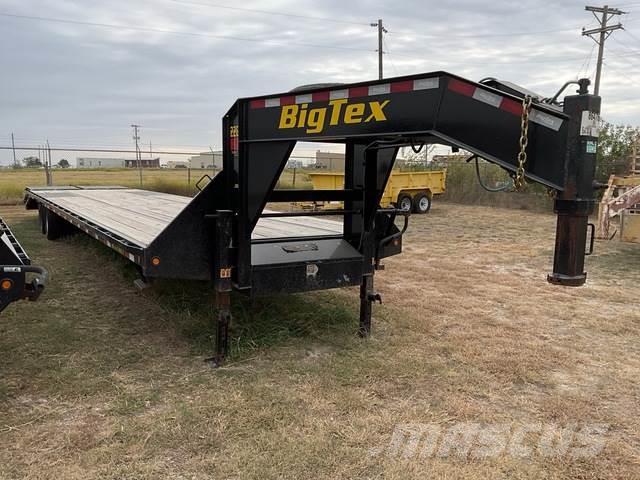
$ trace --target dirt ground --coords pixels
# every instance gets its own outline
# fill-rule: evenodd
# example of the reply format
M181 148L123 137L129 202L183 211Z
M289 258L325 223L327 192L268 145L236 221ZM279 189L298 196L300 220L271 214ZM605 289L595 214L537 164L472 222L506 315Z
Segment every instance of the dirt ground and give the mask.
M578 289L548 285L545 278L551 267L555 218L549 214L438 203L429 215L412 217L403 255L389 259L375 281L385 303L374 308L374 334L367 342L357 338L357 291L353 289L246 302L238 299L233 334L234 352L228 366L214 371L201 362L211 347L210 296L204 286L169 281L141 294L132 287L134 272L124 261L81 236L49 243L38 234L35 215L8 206L0 211L35 261L51 269L52 283L38 303L12 304L0 320L0 479L162 479L368 478L476 478L613 479L640 478L640 289L640 245L598 241L595 254L587 259L588 284ZM506 425L509 431L531 424L560 429L603 425L603 448L590 456L532 454L520 457L507 449L494 456L411 454L409 447L398 454L391 446L398 425L435 425L446 430L457 425Z

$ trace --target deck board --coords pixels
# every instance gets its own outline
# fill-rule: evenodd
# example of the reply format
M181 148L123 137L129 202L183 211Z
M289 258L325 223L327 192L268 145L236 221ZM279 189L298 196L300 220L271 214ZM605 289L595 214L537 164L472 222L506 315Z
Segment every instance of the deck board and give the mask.
M192 199L188 197L135 189L72 189L68 190L39 188L33 192L53 203L74 213L142 247L146 248L185 207ZM342 234L342 223L331 219L304 216L303 217L267 218L260 219L252 235L254 239L332 235Z

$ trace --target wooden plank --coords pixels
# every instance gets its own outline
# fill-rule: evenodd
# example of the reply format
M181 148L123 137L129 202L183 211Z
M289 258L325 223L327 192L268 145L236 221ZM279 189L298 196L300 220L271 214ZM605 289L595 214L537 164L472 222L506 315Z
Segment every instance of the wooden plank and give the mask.
M38 189L37 194L57 205L74 213L109 231L143 247L147 247L186 206L192 199L188 197L134 189L104 190L95 189L87 190L50 190ZM268 218L260 219L251 237L256 239L333 235L342 234L342 223L332 220L307 217Z

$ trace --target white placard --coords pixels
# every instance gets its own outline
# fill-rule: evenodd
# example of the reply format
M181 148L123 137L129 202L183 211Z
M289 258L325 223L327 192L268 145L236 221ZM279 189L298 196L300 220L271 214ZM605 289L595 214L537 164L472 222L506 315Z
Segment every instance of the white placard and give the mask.
M588 111L583 111L582 114L580 129L580 136L587 136L598 137L599 133L600 115L596 113Z

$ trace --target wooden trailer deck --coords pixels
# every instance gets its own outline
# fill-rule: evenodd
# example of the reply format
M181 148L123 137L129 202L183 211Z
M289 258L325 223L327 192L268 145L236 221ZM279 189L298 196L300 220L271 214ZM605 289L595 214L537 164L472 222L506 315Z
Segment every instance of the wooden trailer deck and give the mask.
M193 198L144 190L111 187L36 187L29 190L46 200L75 214L145 249L185 207ZM265 218L260 219L252 235L254 239L315 236L342 235L342 223L334 220L308 217Z

